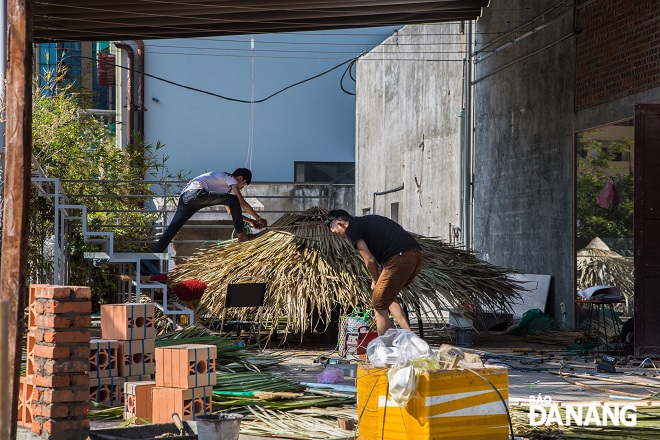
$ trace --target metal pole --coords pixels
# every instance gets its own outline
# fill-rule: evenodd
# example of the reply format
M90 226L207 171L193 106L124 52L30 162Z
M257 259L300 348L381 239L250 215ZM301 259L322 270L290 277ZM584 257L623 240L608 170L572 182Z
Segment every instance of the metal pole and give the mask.
M8 386L9 382L9 361L8 357L9 349L7 338L0 337L0 438L6 439L10 438L10 409L9 398L10 394ZM8 323L9 319L9 308L7 302L0 302L0 335L6 335L9 327Z
M471 210L472 206L472 142L473 131L472 124L472 98L473 86L471 85L472 79L472 56L473 22L468 20L467 24L466 49L465 59L466 63L465 74L465 109L463 121L464 127L463 172L463 217L462 232L465 249L470 249L472 245L471 235L472 236L471 224L472 220Z
M0 284L0 301L7 301L9 309L9 324L7 333L1 335L8 343L8 364L7 373L9 377L7 384L9 395L7 402L10 408L9 439L16 438L17 429L18 399L26 295L27 271L27 246L29 223L28 217L31 161L31 150L32 134L31 129L32 107L32 54L33 41L32 24L33 0L8 0L7 5L8 51L6 125L6 149L3 226L2 237Z

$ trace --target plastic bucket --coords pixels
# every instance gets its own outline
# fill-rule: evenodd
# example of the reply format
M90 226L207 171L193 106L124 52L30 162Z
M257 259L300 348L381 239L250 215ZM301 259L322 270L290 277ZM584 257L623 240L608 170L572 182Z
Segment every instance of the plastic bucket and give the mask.
M472 346L472 329L458 328L456 330L456 345L463 347L468 347Z
M227 414L205 415L196 417L198 440L238 440L240 431L240 426L243 415L228 413Z

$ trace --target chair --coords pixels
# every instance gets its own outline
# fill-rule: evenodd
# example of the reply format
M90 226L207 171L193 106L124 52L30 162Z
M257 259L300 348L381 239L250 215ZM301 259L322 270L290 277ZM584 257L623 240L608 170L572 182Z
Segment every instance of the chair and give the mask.
M590 338L593 324L593 315L596 311L595 327L596 325L596 339L597 343L602 327L602 332L604 336L604 344L605 352L610 352L610 341L621 335L621 327L618 318L614 309L615 304L625 303L625 299L608 299L604 300L594 299L579 299L574 302L578 304L586 305L588 314L587 323L585 334L586 338ZM608 334L608 328L606 320L606 309L609 309L609 312L612 317L613 327L613 334ZM600 347L596 350L599 351Z
M228 308L237 308L258 307L257 321L230 321L225 323L233 328L237 328L237 336L240 335L242 329L248 327L253 334L256 329L256 337L259 350L261 350L260 341L261 319L261 308L264 304L264 300L267 284L263 278L252 276L239 276L231 278L228 282L226 297L221 322L220 330L224 330L226 312ZM237 284L232 282L239 279L246 279L261 280L262 282L243 283Z

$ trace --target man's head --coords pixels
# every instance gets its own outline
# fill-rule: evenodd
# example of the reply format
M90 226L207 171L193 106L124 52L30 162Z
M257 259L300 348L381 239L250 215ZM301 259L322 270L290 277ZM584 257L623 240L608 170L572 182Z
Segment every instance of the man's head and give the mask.
M341 210L333 210L328 213L328 216L326 221L326 225L330 228L331 232L343 238L346 238L346 230L352 217L347 211L339 209Z
M231 174L237 181L240 189L243 189L245 186L250 184L252 179L252 173L249 169L245 168L238 168Z

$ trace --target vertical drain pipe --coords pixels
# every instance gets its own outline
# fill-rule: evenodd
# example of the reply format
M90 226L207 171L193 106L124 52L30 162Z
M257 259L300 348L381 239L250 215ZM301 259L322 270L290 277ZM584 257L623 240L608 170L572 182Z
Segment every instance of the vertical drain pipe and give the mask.
M133 145L134 138L133 134L134 128L134 97L133 90L134 68L134 53L133 49L129 44L122 42L115 42L114 44L117 48L125 51L127 55L127 68L128 70L126 87L127 91L127 111L128 115L127 119L126 128L128 131L128 143Z
M145 81L145 76L144 72L145 68L145 48L143 40L135 40L138 50L137 54L138 58L137 65L138 74L137 87L137 130L144 141L145 135L145 114L144 101L145 93L144 89Z
M472 218L471 214L472 210L472 182L473 178L472 171L472 117L473 113L472 102L472 73L473 23L471 20L467 22L467 30L465 54L465 70L464 77L465 105L463 117L463 173L462 171L463 182L462 231L464 247L468 251L472 246Z

